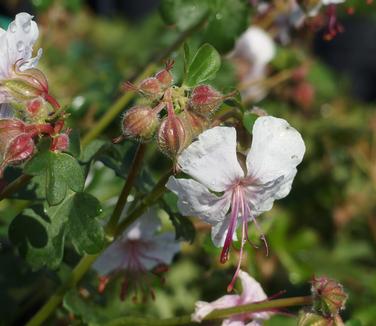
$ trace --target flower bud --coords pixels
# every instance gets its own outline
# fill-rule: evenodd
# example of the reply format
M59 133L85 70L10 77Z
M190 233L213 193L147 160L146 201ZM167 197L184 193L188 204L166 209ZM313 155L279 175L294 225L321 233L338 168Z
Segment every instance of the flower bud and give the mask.
M311 83L305 82L301 82L296 86L294 87L292 96L294 101L297 105L303 107L301 108L305 109L309 108L312 104L314 100L315 94L315 90L313 87Z
M23 133L25 134L21 134L9 141L4 151L0 152L2 160L0 164L0 176L2 176L4 170L7 166L11 164L16 165L21 163L25 160L32 155L35 145L33 140L30 134Z
M338 314L340 310L344 309L345 304L348 297L349 296L345 293L342 285L334 280L329 279L325 277L321 277L315 278L311 281L312 287L311 289L314 301L313 308L314 306L315 311L325 316L333 316Z
M223 100L223 95L212 87L208 85L200 85L193 89L190 99L190 105L193 111L204 116L208 116L214 112L219 107Z
M154 77L150 77L142 81L139 87L139 90L143 93L148 96L155 97L161 96L162 92L162 88L161 84L158 79Z
M168 115L162 122L159 128L157 136L157 140L160 150L168 156L174 159L187 145L188 140L191 139L189 133L185 128L184 124L181 118L174 114L172 115Z
M64 133L57 136L52 139L52 143L50 149L52 151L64 151L68 149L69 145L69 138L68 134Z
M205 130L209 127L209 123L208 119L189 110L185 110L178 116L180 116L182 121L185 126L185 130L189 130L191 135L191 138L195 138ZM188 143L187 146L189 145Z
M142 106L138 106L130 109L124 114L122 124L123 135L126 137L137 139L141 141L146 141L150 140L153 136L159 124L158 111L154 110L149 107Z
M303 311L299 313L297 325L300 326L344 326L344 324L340 316L338 315L331 317L325 317L319 314L311 312Z
M171 86L173 81L173 77L170 72L174 64L174 61L172 60L166 62L166 67L155 75L156 79L159 81L163 88L167 88Z

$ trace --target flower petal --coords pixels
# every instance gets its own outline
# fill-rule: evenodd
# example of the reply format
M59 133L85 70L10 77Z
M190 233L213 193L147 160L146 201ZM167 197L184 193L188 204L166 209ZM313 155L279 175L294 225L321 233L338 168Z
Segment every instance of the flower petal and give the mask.
M251 148L247 156L247 162L248 176L252 179L257 180L258 184L264 184L282 177L290 177L296 173L296 167L302 160L305 150L305 146L300 133L289 125L285 120L268 116L257 118L253 128L253 140ZM285 188L283 192L287 194Z
M8 49L8 65L11 65L13 65L17 61L21 59L25 60L29 60L32 56L32 52L34 44L38 38L39 32L37 24L33 21L33 17L27 13L20 13L16 15L15 19L9 26L6 34ZM24 70L31 67L23 67ZM8 67L8 69L12 67L11 66Z
M175 234L172 232L167 232L155 236L148 249L147 252L141 253L141 260L143 265L147 270L151 270L156 266L160 264L165 264L170 265L172 260L174 256L180 249L180 243L175 240Z
M238 304L240 297L237 295L226 295L210 303L208 302L200 301L196 302L195 306L195 310L193 314L192 315L192 321L199 322L200 322L209 314L214 310L216 309L220 309L232 307L236 306Z
M223 197L219 197L209 192L203 185L196 181L191 179L177 179L174 177L170 177L166 185L167 188L173 192L179 197L178 202L178 208L181 213L186 216L197 216L209 224L214 225L223 220L230 206L231 199L226 193Z
M154 238L155 233L161 224L159 219L156 215L155 209L150 209L133 223L131 225L124 233L122 237L124 239L137 240L139 239L147 241Z
M236 132L235 128L225 127L216 127L206 131L199 135L198 140L194 142L185 150L182 153L178 159L178 163L182 170L211 190L218 192L226 191L237 179L244 177L244 173L237 160L236 149Z
M106 276L120 269L123 261L127 260L127 254L124 250L122 246L122 242L118 240L109 246L93 264L93 269L97 271L100 276Z
M231 220L229 215L227 215L223 220L213 225L211 232L211 236L213 244L218 247L223 247L227 234L229 228L229 224ZM237 236L236 231L233 234L233 240L237 242ZM235 231L237 229L237 225L238 221L236 221L234 228Z

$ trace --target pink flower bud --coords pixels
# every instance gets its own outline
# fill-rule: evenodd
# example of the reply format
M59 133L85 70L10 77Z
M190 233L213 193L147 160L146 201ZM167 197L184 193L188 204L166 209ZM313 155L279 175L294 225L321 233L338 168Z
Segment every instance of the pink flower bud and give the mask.
M314 309L318 312L324 316L333 316L338 314L340 310L344 309L345 304L348 297L344 290L342 285L334 280L329 279L325 277L320 277L318 278L314 278L311 283L313 288L311 289L314 300Z
M69 145L69 138L68 134L64 133L53 138L50 150L53 151L64 151L68 149Z
M302 311L299 315L297 325L300 326L314 326L312 325L319 326L344 326L344 324L340 316L338 315L331 317L325 317L319 314L312 312L306 311Z
M142 81L139 87L139 90L147 96L156 97L160 96L162 93L162 88L161 84L158 79L154 77L150 77Z
M166 67L155 75L156 79L159 81L163 88L165 88L170 87L173 81L173 77L170 72L174 64L174 61L169 61L166 63Z
M293 90L293 99L296 104L304 109L305 109L309 108L312 104L314 100L315 95L315 91L311 83L305 82L300 82Z
M143 106L137 106L130 109L124 114L122 124L123 135L126 137L137 139L141 141L146 141L150 140L153 136L159 124L158 110L153 110L152 108Z
M187 139L192 139L186 129L182 119L174 114L170 114L162 122L159 128L157 136L157 140L160 150L168 156L174 159L187 145Z
M218 109L223 100L223 95L212 87L208 85L200 85L193 89L190 99L190 106L194 112L202 115L207 116L211 115L214 111Z
M179 116L181 117L182 121L185 126L185 130L189 130L191 135L191 138L195 138L205 130L209 127L209 123L208 119L189 110L184 110ZM189 145L188 143L187 146Z
M21 134L16 137L10 140L7 145L4 151L1 152L1 156L2 161L0 164L0 176L2 176L5 167L11 164L16 165L21 163L25 160L31 156L34 150L35 146L34 142L30 134Z

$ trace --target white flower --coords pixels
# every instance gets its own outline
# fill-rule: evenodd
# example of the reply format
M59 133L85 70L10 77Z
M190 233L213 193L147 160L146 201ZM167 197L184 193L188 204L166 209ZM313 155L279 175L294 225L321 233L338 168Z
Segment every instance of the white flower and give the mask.
M32 58L33 46L39 35L39 31L36 23L32 19L34 17L26 13L20 13L16 15L15 20L11 23L6 31L0 28L0 85L2 80L5 80L14 77L15 69L15 65L20 71L24 71L28 69L33 68L37 65L39 59L42 54L42 50L40 48L36 57ZM5 103L10 100L10 96L6 89L0 86L0 98L0 103Z
M232 241L236 236L236 229L239 224L242 230L240 256L248 233L248 222L253 221L257 227L256 217L262 213L271 209L274 201L285 197L290 191L294 177L297 171L296 167L302 160L305 150L305 146L300 134L283 119L267 116L256 119L253 129L253 140L251 148L247 155L246 164L247 172L243 171L237 159L236 148L236 129L231 127L217 127L207 130L199 136L197 141L184 150L178 159L178 164L182 170L194 179L178 179L171 177L165 186L179 196L178 207L181 213L186 216L197 216L206 222L212 225L212 240L215 245L223 248L221 255L221 262L226 262ZM231 289L235 280L240 267L240 258L237 270L229 287Z
M147 272L159 267L165 267L170 264L175 254L179 251L180 247L179 242L175 240L175 236L173 232L156 233L160 227L160 221L156 216L154 210L151 210L133 223L122 235L109 246L93 265L93 267L103 279L104 285L101 292L110 277L119 273L124 273L124 279L121 297L123 300L128 286L138 287L145 296L150 292L153 297L153 292L148 283L147 278Z
M251 83L257 81L259 81L265 78L267 64L275 57L276 49L274 42L267 32L260 28L252 25L238 40L232 55L236 58L243 60L247 63L245 70L246 71L241 73L241 80L243 84ZM255 101L261 100L265 95L265 91L261 86L253 85L255 86L245 87L242 91L244 97L251 98Z
M223 309L267 300L267 297L261 286L258 282L245 272L240 270L239 273L239 277L241 281L243 291L241 295L226 295L210 303L201 301L197 301L194 313L192 315L192 320L196 322L201 322L208 314L217 309ZM253 326L262 325L263 320L269 319L271 313L265 312L260 312L256 313L249 313L231 317L224 319L221 326ZM250 319L252 321L246 324Z

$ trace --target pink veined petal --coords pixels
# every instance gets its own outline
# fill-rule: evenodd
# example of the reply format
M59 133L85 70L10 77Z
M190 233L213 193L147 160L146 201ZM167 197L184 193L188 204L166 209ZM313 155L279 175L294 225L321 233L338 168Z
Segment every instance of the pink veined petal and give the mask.
M200 218L204 221L212 225L215 225L224 220L230 206L231 201L231 197L225 193L221 198L213 194L204 186L195 180L189 179L177 179L174 177L170 177L166 185L166 187L178 196L178 208L181 213L186 216L196 216Z
M305 150L305 146L302 138L299 132L290 126L285 120L269 116L257 118L253 128L253 139L251 148L247 156L247 174L249 178L256 180L258 184L263 184L282 177L286 177L291 175L296 171L296 167L302 160Z
M260 284L252 277L247 273L241 270L239 272L239 277L241 281L242 286L241 303L241 304L245 304L255 302L262 301L267 299L267 297Z
M192 315L192 320L197 322L201 322L204 318L214 310L216 309L220 309L232 307L236 306L238 304L240 297L237 295L226 295L214 301L209 303L209 302L200 301L196 302L195 306L195 310L193 314Z
M218 192L222 192L227 189L240 178L244 177L244 173L238 162L236 152L236 132L235 128L229 127L216 127L208 130L199 135L198 140L194 142L185 150L181 154L178 159L178 163L182 170L193 178L213 191Z
M132 240L139 240L137 239L145 240L149 240L154 239L154 235L155 233L161 225L159 218L156 215L155 209L149 209L146 213L139 218L133 223L131 225L125 232L121 237Z
M27 13L20 13L16 15L16 16L14 21L10 24L6 33L7 42L8 48L8 69L11 69L13 64L22 59L25 60L29 60L32 56L33 46L39 36L39 32L37 24L33 21L33 17ZM31 68L30 67L23 67L23 69Z
M176 253L180 251L180 246L179 242L175 240L175 234L172 232L166 232L161 234L155 235L153 241L150 242L150 246L147 251L142 253L140 258L143 265L145 269L150 270L160 264L170 265L172 260Z
M123 248L121 241L117 240L108 247L95 262L93 265L93 269L97 271L100 276L104 276L108 275L122 267L121 266L123 261L127 258Z
M217 223L212 226L211 235L212 240L213 244L217 247L223 247L224 245L228 230L230 221L231 221L230 215L227 215L223 220ZM233 232L233 236L232 240L237 241L237 236L236 232ZM234 228L236 231L238 222L237 220Z

